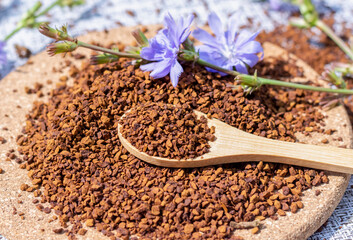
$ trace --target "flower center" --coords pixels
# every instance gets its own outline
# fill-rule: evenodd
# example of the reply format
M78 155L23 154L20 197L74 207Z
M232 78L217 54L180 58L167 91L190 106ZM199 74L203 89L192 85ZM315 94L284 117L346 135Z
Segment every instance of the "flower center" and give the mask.
M224 48L222 52L223 56L230 60L232 62L233 62L237 60L237 56L236 49L232 46L224 45Z

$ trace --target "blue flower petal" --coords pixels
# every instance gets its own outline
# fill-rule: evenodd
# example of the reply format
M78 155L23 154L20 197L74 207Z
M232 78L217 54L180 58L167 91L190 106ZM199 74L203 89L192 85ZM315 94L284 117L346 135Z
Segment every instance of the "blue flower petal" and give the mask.
M5 53L4 48L6 44L6 42L4 42L0 41L0 66L6 64L7 60L6 51Z
M257 36L259 33L259 31L252 34L250 32L246 31L241 31L238 36L234 45L234 47L239 49L243 47L243 45L247 43L247 42L254 41Z
M168 13L164 18L165 23L167 27L168 31L167 30L168 35L168 39L173 43L173 47L177 47L179 45L178 40L179 40L179 36L177 36L177 30L178 26L175 21L173 17L172 17L170 13Z
M239 61L235 66L236 70L240 73L244 74L248 74L248 72L247 67L245 63L241 61Z
M149 74L154 78L161 78L166 76L170 72L171 64L171 60L169 59L165 59L165 60L157 62L156 61L154 67L153 71Z
M195 30L194 30L192 35L198 40L203 43L210 46L218 46L218 43L214 37L210 34L204 30L199 28Z
M222 28L221 29L222 24L221 20L215 12L212 12L208 17L208 23L211 29L216 36L219 37L223 35Z
M187 39L191 32L190 31L190 26L194 18L194 15L190 15L187 19L185 23L182 20L183 25L182 30L180 36L179 42L182 43Z
M142 49L140 54L142 58L146 60L153 61L160 60L156 57L156 53L155 50L151 47L146 47Z
M235 38L236 40L237 32L237 25L235 24L236 18L236 16L233 16L230 20L228 26L228 31L225 32L227 44L230 45L234 44Z
M250 67L251 67L255 66L258 61L259 61L259 57L257 55L253 54L241 54L243 55L239 56L239 60L243 61L245 63Z
M179 79L180 76L183 71L183 70L182 66L178 63L179 62L175 60L171 68L170 73L171 82L174 87L176 87L178 83Z
M152 62L152 63L141 65L140 68L142 71L153 71L153 70L155 67L156 62Z
M260 43L256 41L253 41L246 43L243 47L239 52L246 53L253 53L251 54L258 53L263 53L263 49Z
M283 4L282 0L269 0L270 8L271 9L276 11L281 9L279 8L281 8Z

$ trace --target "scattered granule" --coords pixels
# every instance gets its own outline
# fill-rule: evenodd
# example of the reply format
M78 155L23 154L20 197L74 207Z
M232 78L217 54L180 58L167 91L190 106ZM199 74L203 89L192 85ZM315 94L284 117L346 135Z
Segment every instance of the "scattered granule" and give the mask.
M281 209L278 209L277 212L278 215L282 216L286 216L286 212Z
M6 142L5 138L1 137L0 138L0 144L2 144L6 143Z
M186 224L184 228L184 232L187 234L191 234L194 230L194 225L192 224Z
M80 235L85 235L87 231L86 229L82 228L78 231L79 236Z
M92 227L94 226L94 220L92 219L87 219L85 223L87 225L85 226Z
M296 203L294 202L290 205L290 209L292 213L296 213L298 211L298 207Z
M256 228L252 228L251 231L252 234L257 234L259 231L259 227L254 227Z
M67 82L68 81L68 77L64 75L62 76L58 79L62 82Z
M181 159L194 158L208 152L210 147L207 141L213 141L215 138L207 124L207 119L203 116L199 119L190 107L186 105L178 107L169 104L159 103L155 103L135 107L124 115L120 122L122 126L120 130L122 135L134 146L138 149L152 156L156 156L175 159ZM107 121L110 121L108 117Z
M29 185L27 184L21 184L20 188L22 191L26 191L29 187Z
M55 229L52 231L56 234L61 234L65 231L64 230L63 228L57 228L59 229Z
M1 175L4 171L1 167L0 169L0 173Z
M36 204L38 205L35 205L38 210L42 211L44 207L44 206L40 204Z
M30 87L26 86L25 86L24 90L26 94L32 94L32 89Z
M26 94L37 94L38 96L42 95L37 93L42 91L40 90L43 88L43 84L36 82L33 88L31 88L27 86L24 87L24 90Z
M296 203L298 207L299 209L300 207L300 209L304 207L303 203L301 201L297 201Z
M32 53L29 49L24 46L22 46L17 44L13 45L15 46L15 48L17 55L21 58L29 58L32 54Z
M51 209L49 207L45 207L44 209L43 207L43 212L47 214L51 213Z
M17 210L14 206L13 209L12 214L15 215L17 214Z
M17 156L13 153L8 152L10 153L7 154L7 158L8 157L12 160L14 160L16 157Z

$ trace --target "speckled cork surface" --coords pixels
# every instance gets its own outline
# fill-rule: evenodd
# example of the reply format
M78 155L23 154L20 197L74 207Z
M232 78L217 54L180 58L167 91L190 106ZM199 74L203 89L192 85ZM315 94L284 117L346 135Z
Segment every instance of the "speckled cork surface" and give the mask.
M33 194L21 191L19 186L23 183L30 183L27 171L19 168L18 164L13 161L5 161L7 152L11 149L17 149L15 140L24 125L26 113L31 110L33 101L39 100L35 95L27 95L24 90L25 86L33 87L35 82L44 83L48 80L52 80L53 84L44 86L43 92L48 93L59 81L60 76L67 75L68 71L64 61L70 59L79 68L82 60L74 60L68 57L64 58L58 56L50 57L43 52L30 58L30 63L17 69L0 82L0 135L8 141L0 146L0 167L5 171L0 176L0 233L8 240L68 239L65 234L56 234L52 231L60 227L58 221L48 222L55 214L46 214L36 209L32 202L34 198ZM286 217L281 217L276 222L270 219L264 220L260 234L252 235L249 230L236 230L235 234L248 239L305 239L315 232L329 217L339 202L348 184L349 176L345 174L329 173L329 184L325 184L304 192L303 199L304 208L300 210L295 214L288 213ZM326 122L327 128L333 128L338 130L331 136L315 134L310 138L297 134L301 141L320 145L322 138L329 138L330 144L335 146L346 145L352 148L352 131L348 117L343 107L339 106L325 113L327 117ZM132 28L111 29L108 33L91 33L78 39L85 41L98 41L104 43L119 41L130 44L133 40L130 34ZM304 70L304 78L294 80L302 82L308 79L319 81L319 76L303 62L288 54L283 50L269 44L265 44L265 57L279 56L284 59L293 58ZM78 236L79 239L108 239L93 228L86 228L89 230L85 236ZM53 67L64 71L52 74ZM149 32L152 33L159 27L151 26ZM79 49L80 53L89 54L90 51ZM343 138L343 142L333 140L339 136ZM315 190L321 190L320 196L315 196ZM24 213L23 221L18 213ZM14 206L17 210L17 214L13 215ZM46 101L45 97L39 101ZM2 130L5 126L8 130ZM23 201L21 205L18 200Z

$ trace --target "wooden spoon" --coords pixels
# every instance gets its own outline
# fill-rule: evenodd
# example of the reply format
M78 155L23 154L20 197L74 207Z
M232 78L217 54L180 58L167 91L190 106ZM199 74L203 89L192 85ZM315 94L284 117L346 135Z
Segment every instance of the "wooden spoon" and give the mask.
M152 156L140 151L135 147L126 139L122 135L120 131L121 125L118 125L118 132L119 138L124 147L132 154L140 159L152 164L165 167L182 168L189 168L240 162L260 161L273 162L319 169L339 172L353 174L353 150L349 149L288 142L270 139L258 136L242 131L223 122L213 118L208 120L208 127L214 126L216 139L214 142L209 142L211 147L209 152L203 155L193 159L179 160ZM198 117L206 115L198 111L194 111Z

